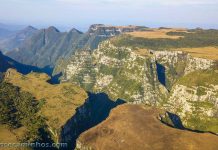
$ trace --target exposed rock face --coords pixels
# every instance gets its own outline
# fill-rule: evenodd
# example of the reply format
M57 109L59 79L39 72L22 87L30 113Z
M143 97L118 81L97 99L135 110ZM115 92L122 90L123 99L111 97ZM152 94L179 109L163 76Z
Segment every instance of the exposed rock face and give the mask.
M164 69L164 70L165 78L164 82L166 87L170 90L173 85L177 80L179 78L187 74L197 70L201 70L210 69L214 66L215 62L216 61L201 58L197 58L193 57L189 54L185 53L181 51L150 51L154 56L158 64L162 66Z
M174 83L181 77L196 70L207 69L211 68L215 61L198 58L193 58L188 54L178 51L149 51L153 55L141 56L134 52L131 48L123 47L117 47L110 43L110 41L101 42L97 50L96 48L93 53L90 51L81 51L74 54L68 61L65 68L63 81L70 80L78 84L88 90L95 91L106 91L113 99L122 98L135 103L146 103L154 105L161 103L161 99L165 99L168 92L165 87L170 90Z
M217 94L218 86L216 85L210 85L210 87L198 86L191 87L187 87L182 85L176 85L173 90L172 93L172 94L169 100L170 103L177 103L176 109L181 109L181 115L179 116L183 117L185 116L185 112L189 112L193 110L192 105L187 103L201 102L205 102L205 105L207 105L206 101L207 102L208 102L208 109L204 108L201 108L204 110L202 110L207 116L212 117L214 116L213 111L214 113L214 109L217 109L218 98L216 94ZM207 100L211 100L211 108L209 105L210 105L210 101ZM202 92L204 93L199 93Z
M185 75L194 71L199 70L204 70L212 68L212 66L214 66L215 61L201 58L194 58L189 55L188 56L188 61L187 65L185 69Z
M182 130L175 129L167 126L163 124L157 119L160 113L157 109L153 108L149 108L136 105L122 105L112 110L109 117L103 122L97 126L81 134L77 141L76 149L81 150L102 150L100 149L109 150L122 150L124 149L129 150L136 149L145 150L168 149L180 149L178 150L200 149L205 150L203 149L215 150L218 145L217 144L218 140L217 136L210 134L206 134L198 133Z
M198 71L189 74L183 77L173 86L168 102L164 106L170 111L174 113L178 114L183 122L184 126L192 129L204 131L211 131L218 134L217 122L218 124L218 84L217 79L218 73L211 71Z
M88 90L97 92L104 91L113 99L121 98L134 103L150 103L155 104L157 100L161 97L166 96L167 91L164 88L158 81L156 70L156 66L155 59L148 57L144 57L140 56L133 52L130 48L120 47L116 47L109 42L110 41L105 41L99 45L98 49L95 50L92 54L87 51L79 52L72 56L70 63L68 64L64 73L65 77L63 80L70 80L78 84Z
M132 25L128 26L109 26L101 24L93 24L95 25L91 25L88 31L90 35L98 33L97 34L100 36L107 37L118 35L124 32L128 32L139 31L144 29L147 27L139 26L130 26Z
M165 108L169 111L175 113L180 116L183 123L185 127L197 130L206 131L211 131L218 134L218 129L215 125L218 123L217 112L218 94L217 87L218 83L216 79L218 75L214 70L215 65L215 61L201 58L195 58L188 54L184 53L180 51L151 51L154 55L156 60L159 65L164 68L164 73L159 75L165 78L165 84L167 88L171 91L167 99L162 103Z
M186 81L190 84L192 80L195 84L198 82L191 79L194 77L199 77L198 81L209 80L198 74L195 76L195 72L207 70L211 73L207 73L206 76L212 75L211 81L215 81L216 74L212 73L214 69L215 61L199 58L195 58L186 53L179 51L151 51L146 55L140 55L133 49L126 47L119 47L115 46L109 41L103 41L93 52L87 51L78 52L69 59L66 65L62 81L70 81L84 88L88 91L99 92L104 92L108 94L110 98L115 100L119 98L123 99L130 103L139 104L148 104L154 106L158 106L166 108L169 111L180 115L185 127L206 131L211 131L217 133L218 130L214 127L217 120L217 92L215 88L218 84L214 82L214 83L207 86L203 85L201 86L195 85L194 87L180 84L179 81L193 73L193 77ZM205 108L201 108L203 118L213 117L210 121L206 120L212 124L209 128L203 127L198 127L192 123L191 124L193 116L202 116L198 113L194 114L200 104ZM201 96L198 95L201 90L209 92ZM201 119L198 121L200 125L204 124Z

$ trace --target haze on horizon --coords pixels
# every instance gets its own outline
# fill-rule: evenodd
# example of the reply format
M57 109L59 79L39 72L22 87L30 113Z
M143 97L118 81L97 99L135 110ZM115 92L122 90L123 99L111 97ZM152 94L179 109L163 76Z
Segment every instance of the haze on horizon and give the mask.
M73 27L77 28L81 30L86 30L90 24L99 23L113 25L142 25L150 27L158 27L162 26L171 27L184 27L193 28L197 27L210 28L218 28L218 0L169 0L99 0L0 0L0 23L8 24L27 25L31 25L39 28L42 27L46 27L52 25L58 27L62 27L66 29L69 29Z

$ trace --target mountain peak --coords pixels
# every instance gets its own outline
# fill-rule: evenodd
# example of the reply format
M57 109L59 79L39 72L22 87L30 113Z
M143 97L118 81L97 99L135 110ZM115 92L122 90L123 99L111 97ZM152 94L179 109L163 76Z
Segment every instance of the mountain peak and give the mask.
M95 29L99 27L104 27L106 25L102 24L92 24L91 26L90 24L89 30L91 30Z
M38 30L36 28L30 25L28 26L24 29L33 30Z
M37 29L32 26L27 26L27 27L21 30L17 33L17 37L18 35L27 34L31 34L38 30L39 29Z
M49 31L60 32L56 27L52 26L51 25L50 27L46 29Z
M70 33L75 32L81 34L82 32L76 29L77 28L73 28L68 32L72 32Z

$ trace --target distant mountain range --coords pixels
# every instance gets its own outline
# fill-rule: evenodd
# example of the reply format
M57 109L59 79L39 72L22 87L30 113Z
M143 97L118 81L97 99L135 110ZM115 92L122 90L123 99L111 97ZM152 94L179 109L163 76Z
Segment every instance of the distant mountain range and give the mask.
M0 40L3 38L10 36L13 32L3 28L0 28Z
M8 25L0 23L0 40L4 38L8 37L12 35L18 31L23 29L25 27L21 25Z
M97 48L98 44L102 41L119 34L125 32L130 32L138 30L142 30L146 27L131 26L121 27L111 26L107 26L100 24L96 24L90 26L89 30L85 33L80 32L76 29L73 29L68 32L60 32L59 30L52 26L46 29L37 30L32 27L28 27L16 34L16 36L7 42L14 44L4 46L14 50L6 52L6 55L16 60L21 63L42 68L47 67L53 68L56 62L61 58L65 58L70 57L72 53L76 51L76 50L87 49L91 50ZM22 40L22 42L19 41Z
M8 33L4 33L8 35L4 35L4 38L0 39L0 49L1 49L5 52L18 48L22 44L24 40L32 36L37 30L37 29L31 26L26 27L25 29L18 31L14 32L16 31L8 31ZM5 30L1 30L4 31L6 32ZM1 31L0 32L1 34Z

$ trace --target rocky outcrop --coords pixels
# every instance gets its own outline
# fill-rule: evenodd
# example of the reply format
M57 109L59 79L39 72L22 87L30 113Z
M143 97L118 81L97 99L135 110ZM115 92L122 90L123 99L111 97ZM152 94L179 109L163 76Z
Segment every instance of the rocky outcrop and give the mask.
M169 111L175 113L180 116L183 123L185 127L196 130L205 131L210 131L214 133L218 133L217 122L218 124L218 82L217 78L218 74L214 71L196 71L184 76L184 77L180 78L178 82L173 86L171 93L168 100L163 106Z
M170 91L172 87L178 79L187 74L197 70L203 70L212 68L214 61L200 58L194 58L188 54L180 51L149 51L151 55L142 56L142 55L136 53L133 49L126 47L116 47L109 41L105 41L100 44L97 49L92 52L88 50L84 51L78 51L69 59L64 71L64 76L62 81L71 81L81 86L87 90L98 92L105 91L113 99L121 98L134 103L145 103L155 105L159 105L164 100L165 100L168 94L168 90Z
M184 72L185 72L184 74L186 75L187 74L197 70L203 70L210 69L214 66L215 62L216 61L201 58L191 57L189 54L188 56L188 60L187 65Z
M121 98L130 103L139 104L145 104L165 108L170 112L180 115L185 127L217 133L217 129L214 128L214 124L217 120L215 116L217 116L217 94L215 82L207 86L203 85L188 86L180 83L181 82L197 84L200 81L206 80L208 84L210 79L204 79L204 77L211 76L212 81L217 81L213 78L217 75L213 73L215 62L216 61L199 58L195 58L188 54L181 51L154 51L150 50L146 55L141 55L132 48L115 46L109 40L101 43L93 52L89 51L79 51L72 56L65 68L64 75L62 81L70 81L82 87L88 91L97 92L104 92L108 94L111 99L115 100ZM199 127L195 124L190 122L195 122L192 118L202 117L196 122L200 125L204 124L205 118L213 118L209 121L211 124L210 128ZM203 91L209 91L207 94L200 96L198 94ZM191 76L188 80L182 78L186 78L187 76ZM203 74L194 74L199 71ZM209 73L204 74L205 71L209 71ZM202 112L200 116L199 111ZM200 78L197 80L192 80L195 79Z
M155 58L158 64L160 65L165 69L163 70L157 70L159 71L163 71L165 72L161 75L162 77L164 73L165 78L164 83L166 87L170 90L174 83L181 77L192 72L197 70L201 70L212 69L215 63L215 61L206 59L193 57L189 54L181 51L156 51L150 50L150 52Z
M117 47L112 44L108 41L105 41L100 44L98 48L92 53L87 51L79 52L72 56L70 63L67 66L64 72L65 77L63 81L69 80L81 86L87 90L98 92L104 91L113 99L121 98L133 103L149 103L156 104L158 100L162 97L166 96L167 92L165 88L159 83L156 70L156 63L154 58L147 57L143 57L135 53L132 49L124 47Z
M93 24L95 25L91 25L88 31L89 35L98 34L98 36L106 37L110 37L118 35L125 32L129 32L140 31L144 29L146 29L146 27L140 26L130 26L132 25L128 26L111 26L100 24Z
M194 108L197 104L195 106L195 103L202 103L202 106L199 106L198 110L199 109L202 109L202 111L206 116L211 117L213 117L217 114L214 114L218 108L218 99L217 95L218 91L218 85L210 85L209 87L201 86L197 86L189 87L182 85L178 84L177 83L173 89L173 90L169 99L169 103L171 104L176 103L176 105L174 108L174 110L180 111L179 113L182 118L186 117L186 113L188 112L192 114L194 110L198 109L196 108Z
M168 97L162 104L167 110L176 114L181 117L181 119L185 127L195 130L206 131L210 131L218 134L218 128L215 126L218 122L217 113L218 94L217 87L218 83L216 79L218 75L214 69L216 63L215 61L201 58L196 58L186 53L179 51L151 51L155 58L159 66L158 74L162 77L164 76L165 78L164 82L167 89L171 91ZM160 66L165 69L160 70Z

